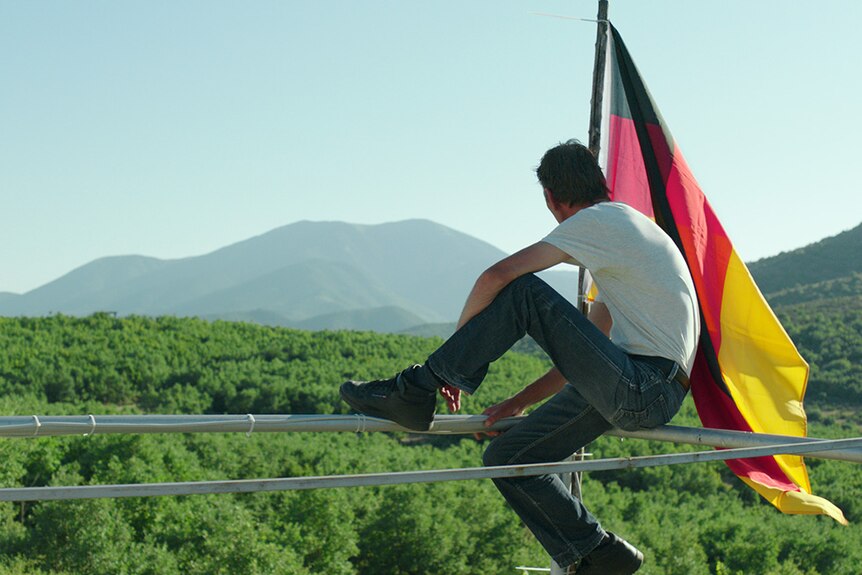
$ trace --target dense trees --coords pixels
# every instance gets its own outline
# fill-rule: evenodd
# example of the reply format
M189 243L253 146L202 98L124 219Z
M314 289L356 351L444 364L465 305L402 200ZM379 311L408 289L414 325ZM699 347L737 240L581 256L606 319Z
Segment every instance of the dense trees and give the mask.
M0 504L0 575L63 573L123 574L220 573L448 574L513 573L515 564L546 565L548 560L487 480L438 484L259 494L115 499L94 501ZM440 340L353 332L304 332L233 323L170 318L120 318L99 314L85 318L0 319L0 413L9 415L95 413L345 413L336 388L345 377L381 376L425 357ZM733 477L721 463L590 474L585 485L586 500L607 526L639 544L649 554L644 574L856 574L862 561L862 540L856 528L843 528L824 518L781 515ZM475 440L382 434L189 434L78 437L0 440L0 482L2 486L124 483L335 474L478 466L483 446ZM843 412L827 401L859 362L851 359L862 336L858 314L828 323L818 313L794 315L788 326L815 355L811 389L815 402L811 436L858 436L859 424L850 408L855 395L843 395ZM808 463L816 492L841 505L852 523L862 520L862 476L855 465L812 460ZM479 394L465 399L466 412L478 412L543 372L547 365L541 357L511 354L496 363ZM692 447L605 437L590 448L596 458L687 450ZM697 418L689 401L674 422L694 426Z
M852 406L862 404L862 295L819 302L778 307L777 312L786 328L793 338L803 356L810 362L811 370L808 398L819 407Z

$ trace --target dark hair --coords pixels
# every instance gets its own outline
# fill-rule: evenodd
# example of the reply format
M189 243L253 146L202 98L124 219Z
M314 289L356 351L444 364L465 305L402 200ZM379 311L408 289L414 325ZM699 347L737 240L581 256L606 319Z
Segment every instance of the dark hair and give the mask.
M569 205L585 203L589 204L610 199L604 175L591 151L577 140L571 139L552 148L545 153L536 171L540 184L548 190L555 201Z

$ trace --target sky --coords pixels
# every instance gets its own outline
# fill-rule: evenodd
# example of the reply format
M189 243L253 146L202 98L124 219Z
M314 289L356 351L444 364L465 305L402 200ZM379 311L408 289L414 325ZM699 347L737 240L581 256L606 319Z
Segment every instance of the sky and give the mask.
M430 219L511 252L541 239L555 224L544 205L534 171L544 150L572 137L586 141L596 24L533 14L595 18L596 0L438 0L120 1L0 0L0 292L25 293L101 256L138 254L167 259L199 255L302 219L373 224L416 218ZM610 18L623 37L677 143L743 260L751 261L802 246L853 227L862 222L862 196L856 175L862 149L862 115L859 111L862 3L857 0L610 0Z

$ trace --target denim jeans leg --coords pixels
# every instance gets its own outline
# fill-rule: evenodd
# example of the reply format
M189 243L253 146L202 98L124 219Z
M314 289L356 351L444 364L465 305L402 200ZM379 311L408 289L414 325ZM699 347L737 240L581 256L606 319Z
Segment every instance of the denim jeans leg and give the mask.
M476 392L487 373L489 363L499 358L525 334L529 334L545 351L569 383L565 388L516 426L494 440L488 448L484 460L487 465L522 464L562 460L612 427L627 429L656 426L667 422L678 410L686 391L668 375L646 362L635 361L592 324L580 311L537 277L529 273L510 283L491 304L473 318L430 356L424 366L444 381L468 393ZM575 499L554 474L539 477L495 480L497 486L518 514L558 564L564 566L573 563L591 551L600 540L604 530L579 500Z
M460 329L429 357L424 365L442 380L468 393L475 393L487 373L489 363L497 359L526 334L530 335L545 351L564 376L605 419L611 421L619 408L620 395L618 388L634 377L634 366L628 355L614 344L576 308L544 282L531 273L513 281L499 293L495 300Z
M494 479L495 484L514 510L558 565L566 566L584 557L601 541L604 531L597 520L563 483L557 475L551 474L531 477ZM486 450L483 459L485 465L527 464L562 460L612 427L570 384L514 427L494 439Z
M576 308L541 280L531 274L518 278L501 291L492 303L473 318L428 358L425 366L441 379L469 393L477 391L487 373L489 363L500 357L525 334L529 334L548 354L570 384L524 420L491 443L484 458L487 465L557 461L565 458L612 427L610 421L620 410L619 402L635 375L635 367L629 356L617 347ZM579 500L575 499L555 474L540 477L499 480L495 483L514 509L559 565L571 564L591 551L605 534L599 524Z

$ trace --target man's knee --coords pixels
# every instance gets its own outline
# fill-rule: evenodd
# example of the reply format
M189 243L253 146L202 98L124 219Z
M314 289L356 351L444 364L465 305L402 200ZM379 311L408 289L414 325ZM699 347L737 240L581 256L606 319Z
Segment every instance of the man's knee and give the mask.
M510 282L507 286L508 289L517 290L528 290L533 288L538 285L546 283L533 273L529 273L520 276Z
M536 293L548 288L547 284L533 273L529 273L516 278L504 287L498 295L498 297L507 298L515 302L522 302L532 299Z
M561 295L542 279L533 273L529 273L518 277L509 283L504 290L509 290L512 297L517 301L541 299L542 301L553 302L558 300L567 301Z

